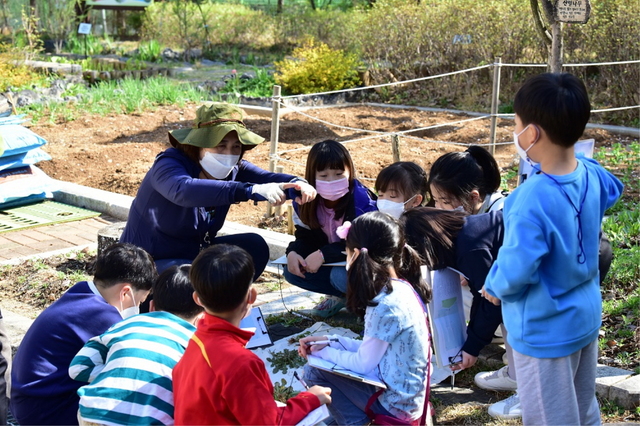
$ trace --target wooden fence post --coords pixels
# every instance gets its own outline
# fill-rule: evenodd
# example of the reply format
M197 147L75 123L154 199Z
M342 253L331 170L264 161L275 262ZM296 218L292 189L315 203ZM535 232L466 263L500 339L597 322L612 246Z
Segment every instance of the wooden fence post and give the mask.
M293 235L294 235L294 231L293 212L294 214L293 205L288 203L287 208L287 212L288 230L288 234Z
M279 118L280 112L281 90L281 86L277 85L273 85L272 110L271 133L269 161L269 171L274 172L276 167L276 157L279 134ZM271 217L273 214L273 210L271 204L267 204L267 208L266 217Z
M277 206L274 206L274 215L277 217L281 215L281 205ZM281 165L277 165L276 168L276 172L279 173L284 173L284 167Z
M492 94L491 109L490 141L490 153L495 156L496 129L497 125L497 117L499 98L500 86L501 64L501 57L496 57L494 61L493 86Z
M395 134L393 135L392 136L392 144L393 162L397 162L401 161L401 156L399 140L399 135Z

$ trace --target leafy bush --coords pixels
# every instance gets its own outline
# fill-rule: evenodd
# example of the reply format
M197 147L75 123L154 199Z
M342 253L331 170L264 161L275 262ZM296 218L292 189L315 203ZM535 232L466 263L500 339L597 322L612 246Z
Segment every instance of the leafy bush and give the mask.
M198 48L208 51L217 46L235 46L259 49L273 45L273 29L275 22L274 18L258 10L253 10L246 6L229 4L218 4L206 2L196 3L184 0L176 0L169 2L155 2L146 8L142 32L144 39L154 39L164 45L185 49Z
M234 93L252 97L270 97L273 93L273 86L275 83L273 76L263 69L255 69L256 77L249 79L240 79L234 69L232 77L220 91L222 93Z
M322 42L315 42L311 39L301 47L294 50L292 59L286 59L275 63L276 70L275 81L287 91L295 94L312 93L336 90L354 87L360 82L357 69L361 63L355 55L339 50L332 49Z
M143 61L156 62L161 61L162 45L157 41L152 39L146 42L140 43L136 57L138 59Z
M10 51L4 51L3 46L0 46L0 74L0 92L5 92L10 88L17 90L24 88L31 88L32 85L43 86L47 79L44 75L34 71L30 68L20 64L20 57L17 53Z
M72 53L80 55L97 55L102 53L105 49L103 42L99 37L91 35L91 34L79 36L73 32L68 35L67 42L67 50Z

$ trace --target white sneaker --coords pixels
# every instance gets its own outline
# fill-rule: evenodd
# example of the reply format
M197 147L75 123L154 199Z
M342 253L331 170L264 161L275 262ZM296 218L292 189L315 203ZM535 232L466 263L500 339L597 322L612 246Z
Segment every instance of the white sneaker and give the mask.
M504 400L498 402L491 405L488 410L488 414L495 418L512 419L521 418L522 414L520 404L520 400L517 393Z
M507 371L508 365L496 371L488 372L483 372L477 373L474 379L475 384L482 389L506 391L515 391L517 388L517 382L509 377Z

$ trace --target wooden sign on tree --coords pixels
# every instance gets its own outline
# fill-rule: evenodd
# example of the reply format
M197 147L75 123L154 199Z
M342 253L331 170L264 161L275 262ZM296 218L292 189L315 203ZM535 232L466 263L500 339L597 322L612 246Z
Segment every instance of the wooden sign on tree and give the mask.
M558 22L573 23L579 23L584 24L589 20L591 7L589 0L555 0L554 7L554 17Z

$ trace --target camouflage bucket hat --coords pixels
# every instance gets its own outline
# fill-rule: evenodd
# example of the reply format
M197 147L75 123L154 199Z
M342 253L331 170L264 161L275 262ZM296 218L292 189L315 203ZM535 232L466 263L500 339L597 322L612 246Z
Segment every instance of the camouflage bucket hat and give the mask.
M225 103L206 103L197 109L193 128L178 129L169 132L171 144L175 147L177 143L192 145L202 148L212 148L217 146L220 142L229 132L233 131L237 132L239 141L249 149L263 142L264 138L248 130L243 122L243 111L237 106Z

